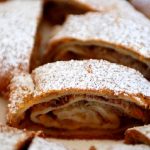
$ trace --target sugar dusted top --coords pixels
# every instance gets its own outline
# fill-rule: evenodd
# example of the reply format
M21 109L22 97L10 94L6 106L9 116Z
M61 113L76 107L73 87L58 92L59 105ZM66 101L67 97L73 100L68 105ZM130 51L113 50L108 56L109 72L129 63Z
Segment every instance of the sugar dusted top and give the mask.
M96 45L101 45L103 43L107 44L112 46L113 45L115 49L119 51L118 49L121 48L126 50L126 53L133 53L137 54L133 57L137 57L139 60L143 60L139 57L141 56L146 59L150 60L150 37L149 39L150 31L150 21L140 13L133 9L132 8L130 12L127 8L123 8L126 10L124 11L111 11L100 13L89 13L85 15L72 15L68 17L65 23L59 32L50 40L49 47L48 51L54 49L55 47L54 46L58 47L58 48L62 46L64 41L65 45L68 41L63 39L73 39L79 41L79 43L84 45L85 44L92 43ZM62 44L57 44L57 42L62 42ZM69 45L72 42L68 40ZM150 62L148 62L149 66ZM127 12L129 11L130 13Z
M35 38L40 17L41 13L41 2L37 0L38 1L32 1L28 0L24 1L19 1L15 0L13 1L7 1L3 3L0 4L0 76L1 78L7 76L7 72L10 76L10 72L14 72L18 69L25 71L29 71L30 60L32 51L34 47Z
M91 89L95 90L108 89L113 91L117 94L118 93L123 92L131 94L136 94L140 93L144 95L145 96L150 96L150 83L144 78L142 74L135 70L121 65L119 65L102 60L92 60L76 61L73 60L69 61L62 61L54 63L50 63L40 67L34 70L32 74L33 75L33 79L35 83L35 89L38 91L42 92L46 92L52 90L57 90L74 88L81 89Z

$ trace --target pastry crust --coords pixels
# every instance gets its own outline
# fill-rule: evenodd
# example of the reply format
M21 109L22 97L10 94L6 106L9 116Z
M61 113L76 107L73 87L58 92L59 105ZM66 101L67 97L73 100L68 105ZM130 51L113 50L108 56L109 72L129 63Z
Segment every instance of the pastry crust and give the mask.
M12 79L10 87L10 100L8 116L8 123L13 126L21 127L21 126L29 128L31 127L44 130L49 136L68 138L108 138L121 137L125 129L130 126L144 122L149 122L150 90L150 83L138 72L133 69L101 60L73 61L62 61L44 65L34 70L31 75L29 74L20 74ZM128 118L128 124L124 119ZM23 121L26 120L26 123Z
M7 91L7 87L13 75L17 72L21 71L25 72L29 72L32 67L31 61L32 57L32 55L34 52L36 48L39 43L39 41L37 37L37 31L41 15L42 5L43 4L39 1L9 1L0 4L0 32L1 30L0 39L0 90L1 92L5 92ZM33 10L32 14L31 10Z
M20 150L24 148L25 146L29 144L35 135L35 133L34 132L30 132L25 130L19 130L15 128L9 127L5 125L1 125L0 123L0 145L2 150Z
M143 73L146 78L150 78L150 68L149 70L150 62L150 51L149 49L150 45L149 38L150 30L149 25L150 27L150 21L140 13L130 6L130 11L126 8L122 11L107 11L102 13L96 12L86 14L78 16L76 15L72 15L68 17L65 23L58 33L49 41L48 47L45 56L44 61L48 62L53 61L61 60L80 59L87 59L91 58L98 59L105 59L112 62L122 64L136 69Z
M130 144L141 143L150 145L150 125L144 125L146 126L141 126L128 129L125 133L125 142Z

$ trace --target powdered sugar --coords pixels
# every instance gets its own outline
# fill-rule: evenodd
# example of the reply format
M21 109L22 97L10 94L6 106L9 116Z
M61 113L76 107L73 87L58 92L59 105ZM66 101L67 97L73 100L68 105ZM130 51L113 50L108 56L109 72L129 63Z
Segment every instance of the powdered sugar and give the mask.
M101 45L101 43L104 43L117 50L120 48L118 47L125 49L125 54L135 53L134 57L142 61L144 59L150 59L150 38L148 38L150 34L150 21L140 13L133 9L132 8L130 12L125 6L125 11L108 11L101 13L89 13L85 15L75 16L77 15L72 15L68 17L65 23L58 34L55 35L51 40L49 44L49 48L51 48L47 51L51 50L56 49L62 46L63 46L63 41L67 46L67 42L63 39L70 39L68 43L69 44L71 44L71 39L75 39L72 41L77 44L78 40L80 45L88 44L89 43L95 45ZM57 44L56 42L60 43L62 44ZM147 63L149 66L149 60ZM143 57L143 59L140 58ZM129 11L130 13L127 12Z
M141 94L145 96L150 96L150 83L145 79L143 77L140 73L134 70L124 66L111 63L101 60L93 60L75 61L71 60L73 61L64 62L62 61L45 65L34 70L33 73L33 77L36 84L35 87L36 91L45 92L52 90L71 89L69 88L84 89L95 90L108 89L114 91L116 95L123 92L127 94ZM89 73L89 66L91 71Z
M29 150L66 150L66 149L63 145L52 142L49 142L41 138L37 137L35 138L34 138L29 148Z
M31 0L24 1L20 1L14 0L9 2L1 3L0 6L0 67L1 77L5 76L7 72L15 72L17 68L18 69L25 71L29 71L30 60L32 51L34 47L35 36L36 34L38 24L42 6L40 1L29 1Z
M27 140L29 139L27 138L31 138L32 134L27 133L22 130L18 130L14 128L9 127L4 125L0 125L0 145L2 150L14 150L19 149L19 146L20 148L22 144Z

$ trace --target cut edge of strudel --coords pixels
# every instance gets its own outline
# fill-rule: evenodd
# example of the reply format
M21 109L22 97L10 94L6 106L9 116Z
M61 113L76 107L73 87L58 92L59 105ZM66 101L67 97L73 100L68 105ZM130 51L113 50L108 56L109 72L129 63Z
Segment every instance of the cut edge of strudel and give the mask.
M125 142L131 144L141 143L150 145L150 125L143 125L145 126L140 126L131 128L126 131L125 134Z
M21 71L26 72L30 72L30 69L36 66L37 62L34 57L38 56L37 60L39 60L39 54L38 49L40 42L40 36L38 33L39 26L41 18L42 8L42 2L40 1L7 1L0 4L0 23L1 21L0 28L1 31L0 38L1 39L0 44L0 90L3 94L7 94L8 91L7 87L12 77L16 72ZM31 10L33 11L31 14Z
M14 127L42 130L49 136L55 137L72 138L122 138L125 130L136 125L142 125L150 121L149 117L150 111L149 112L150 101L150 84L138 71L124 66L115 64L102 60L93 60L75 61L63 61L47 64L36 69L30 74L21 74L13 78L10 85L10 103L8 107L9 110L7 119L9 124Z
M15 128L10 127L5 125L0 124L0 145L2 150L9 150L7 149L16 150L20 150L26 147L28 146L26 145L29 145L33 138L34 138L35 134L34 132L23 130L19 130Z
M131 9L131 13L125 13L125 11L120 13L113 11L106 12L100 13L95 12L82 15L78 16L74 15L69 16L64 24L57 34L50 40L44 58L44 62L51 62L59 60L66 60L75 59L79 60L86 59L104 59L109 61L115 63L121 64L135 69L140 71L146 78L150 79L150 51L149 49L150 45L149 38L150 31L149 27L150 25L150 21L140 13L133 9Z

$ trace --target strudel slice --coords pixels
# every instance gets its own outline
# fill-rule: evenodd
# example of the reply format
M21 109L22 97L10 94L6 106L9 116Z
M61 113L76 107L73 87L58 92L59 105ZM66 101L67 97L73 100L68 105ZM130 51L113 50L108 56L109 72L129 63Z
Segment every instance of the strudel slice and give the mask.
M146 78L150 79L150 42L149 38L150 32L150 21L140 13L133 9L127 13L129 9L125 8L126 12L107 11L102 13L90 13L78 16L74 15L69 16L65 23L56 35L50 40L45 54L45 58L46 62L61 60L80 59L90 59L88 58L97 59L104 59L115 63L122 64L140 71Z
M34 132L29 132L25 130L19 130L15 128L10 127L3 125L0 124L0 149L3 150L21 150L26 147L30 143L33 138L35 134Z
M12 79L10 87L10 100L8 116L8 123L12 126L26 128L30 129L31 128L43 130L47 135L55 137L72 138L121 138L126 128L150 122L150 112L149 108L150 104L150 84L140 73L133 69L101 60L93 60L75 61L71 61L63 61L47 64L36 69L30 74L20 74Z
M11 1L7 1L2 3L0 3L0 91L3 92L7 90L7 87L13 75L18 71L30 72L29 71L35 61L34 60L34 56L37 56L38 54L39 36L37 35L37 31L39 24L41 13L42 5L41 1L36 0L30 1L31 0L24 1L20 1L15 0Z
M126 143L144 143L150 145L150 125L144 125L146 126L141 126L128 129L125 134L125 139Z

